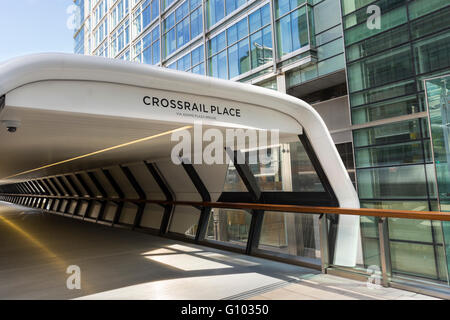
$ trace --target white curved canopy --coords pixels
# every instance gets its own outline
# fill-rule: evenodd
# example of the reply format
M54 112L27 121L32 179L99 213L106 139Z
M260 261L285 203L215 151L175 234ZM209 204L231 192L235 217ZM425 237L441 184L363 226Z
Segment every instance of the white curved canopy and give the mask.
M357 195L325 124L317 112L308 104L294 97L271 90L255 86L135 63L117 60L68 54L38 54L17 58L0 64L0 96L5 95L5 107L0 113L0 120L18 120L22 123L17 133L9 134L2 127L1 134L0 183L10 183L12 179L3 179L12 176L22 179L48 174L49 170L34 171L33 175L19 174L28 170L128 141L158 134L179 128L199 119L206 125L212 127L236 127L280 130L280 134L297 135L305 132L327 176L341 207L358 208L359 203ZM65 165L66 170L78 170L99 164L123 161L124 157L138 158L143 155L159 158L169 155L164 147L168 138L161 137L144 147L131 146L126 154L112 151L98 159L74 161ZM342 216L339 224L337 252L342 247L351 255L346 257L336 252L336 257L342 256L341 265L353 265L355 260L359 223L358 217ZM164 99L168 101L209 106L208 112L166 107Z

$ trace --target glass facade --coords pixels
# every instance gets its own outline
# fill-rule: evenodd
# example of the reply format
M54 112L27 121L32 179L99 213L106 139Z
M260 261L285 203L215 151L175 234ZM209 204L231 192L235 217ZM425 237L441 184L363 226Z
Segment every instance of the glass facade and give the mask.
M433 158L432 140L425 111L427 111L423 79L437 76L450 67L448 52L450 42L448 24L441 22L441 18L450 12L449 1L397 0L362 1L341 0L342 8L347 77L352 123L365 128L353 130L354 147L358 192L362 206L374 208L436 211L440 209L438 204L439 194L438 185L439 171L435 170L439 165ZM389 241L391 265L393 276L411 276L448 282L448 273L444 236L446 223L400 219L389 219ZM372 264L379 265L378 235L376 221L370 218L361 219L365 267ZM377 5L381 10L380 29L367 27L367 5ZM381 125L369 125L374 121L386 123Z

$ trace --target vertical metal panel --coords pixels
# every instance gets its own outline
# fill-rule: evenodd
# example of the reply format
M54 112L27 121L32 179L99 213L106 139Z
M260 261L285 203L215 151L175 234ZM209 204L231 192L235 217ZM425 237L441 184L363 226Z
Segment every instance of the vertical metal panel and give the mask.
M78 197L82 196L82 193L76 184L74 180L75 178L71 175L67 175L65 176L64 176ZM82 201L78 199L73 201L76 201L76 205L73 214L75 216L79 215L79 213L81 206Z
M89 197L94 197L94 194L84 179L80 173L76 173L78 174L75 174L75 178L78 179L79 182L86 192ZM90 213L92 209L93 202L94 201L90 200L86 202L88 203L88 205L83 215L83 220L87 215L89 218Z
M140 200L145 200L146 196L145 192L144 192L136 179L129 168L124 166L120 166L120 167L130 183L138 195ZM139 226L141 221L145 206L145 203L139 203L138 206L138 210L137 210L133 224L133 229Z
M100 193L102 198L107 198L108 196L105 190L101 184L98 180L94 173L95 172L87 172L88 176L94 184L97 189ZM107 202L108 201L99 201L101 202L101 206L98 214L96 219L96 223L98 221L103 221L104 214Z
M165 180L155 164L151 163L145 162L146 166L161 190L164 194L167 201L174 201L175 197L168 184L166 180ZM164 205L164 212L160 227L159 234L161 235L167 233L168 228L171 215L173 211L173 205Z
M120 199L124 199L124 194L120 187L112 176L109 170L107 169L103 169L102 171L109 182ZM113 226L119 222L123 207L123 202L116 202L117 206L117 207L112 223Z
M182 159L182 165L184 169L202 198L202 201L206 202L210 202L211 198L209 193L206 187L198 174L193 166L186 159ZM196 242L197 241L204 239L205 235L206 235L209 217L210 212L211 208L202 207L200 217L198 222L198 226L195 238Z

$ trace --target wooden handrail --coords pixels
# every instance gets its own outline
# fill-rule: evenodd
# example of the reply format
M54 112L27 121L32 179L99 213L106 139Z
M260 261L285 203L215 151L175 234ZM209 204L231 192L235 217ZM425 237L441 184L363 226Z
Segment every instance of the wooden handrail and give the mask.
M411 219L427 220L450 221L450 212L422 211L394 210L365 208L355 209L351 208L329 207L271 204L251 203L208 202L196 201L175 201L123 198L116 198L88 197L39 195L19 194L0 194L2 196L28 197L67 200L96 201L124 202L139 203L145 203L163 205L176 205L200 207L235 209L286 212L312 214L328 214L351 215Z

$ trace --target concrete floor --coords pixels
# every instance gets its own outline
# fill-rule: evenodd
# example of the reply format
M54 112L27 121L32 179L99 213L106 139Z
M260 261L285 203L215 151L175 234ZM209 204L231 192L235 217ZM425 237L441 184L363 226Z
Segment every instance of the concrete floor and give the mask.
M314 270L157 237L137 232L90 223L0 203L0 299L221 299L428 299L429 297L391 288L369 289L364 283L328 275L323 275ZM81 271L81 290L68 290L66 284L69 275L65 272L70 265L79 266Z

